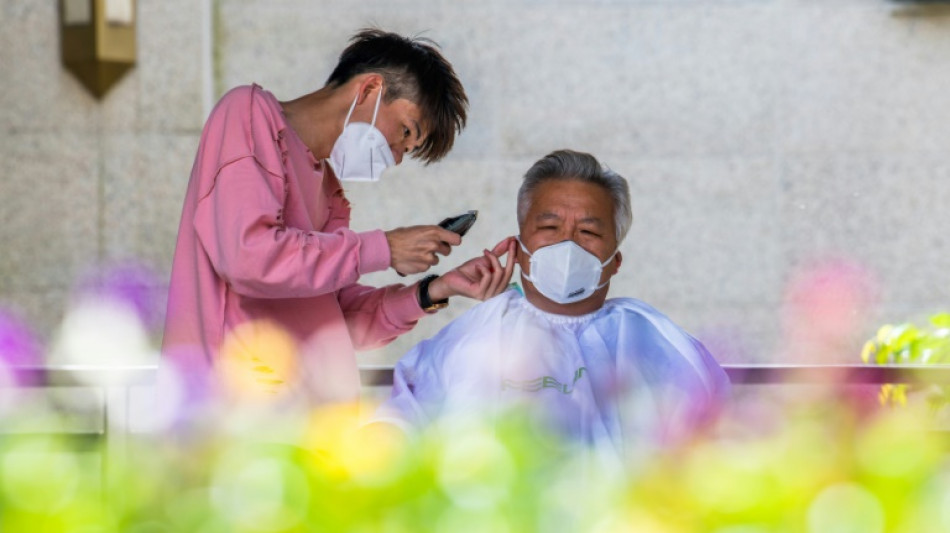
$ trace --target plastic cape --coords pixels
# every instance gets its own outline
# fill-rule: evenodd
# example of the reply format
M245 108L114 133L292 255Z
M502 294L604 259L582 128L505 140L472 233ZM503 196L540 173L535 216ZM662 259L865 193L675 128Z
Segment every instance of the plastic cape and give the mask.
M380 407L373 420L392 423L411 431L423 428L440 416L497 416L504 408L525 407L534 419L574 439L597 445L608 444L618 451L645 443L661 444L682 438L716 414L728 392L728 377L705 348L665 316L643 302L628 298L610 299L595 313L575 317L546 313L534 307L515 289L479 304L441 330L437 335L416 345L396 365L391 398Z

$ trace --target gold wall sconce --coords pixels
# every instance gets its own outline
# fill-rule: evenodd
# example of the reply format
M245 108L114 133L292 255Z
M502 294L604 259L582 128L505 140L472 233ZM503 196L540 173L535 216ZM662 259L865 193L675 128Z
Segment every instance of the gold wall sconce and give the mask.
M136 58L136 31L135 0L60 0L60 20L61 54L63 64L92 94L101 99L112 86L129 70L134 66Z

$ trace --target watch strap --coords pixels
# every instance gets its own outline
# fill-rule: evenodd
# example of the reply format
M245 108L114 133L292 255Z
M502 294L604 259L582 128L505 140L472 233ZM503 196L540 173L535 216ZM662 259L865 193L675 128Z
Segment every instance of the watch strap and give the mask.
M425 311L434 311L445 307L449 304L447 298L433 302L430 297L428 289L431 282L440 276L432 274L425 277L420 281L418 292L420 307Z

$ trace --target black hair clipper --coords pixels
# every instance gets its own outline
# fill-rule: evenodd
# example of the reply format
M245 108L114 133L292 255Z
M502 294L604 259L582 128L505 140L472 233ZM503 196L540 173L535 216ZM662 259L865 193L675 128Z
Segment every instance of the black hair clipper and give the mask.
M457 216L447 218L438 223L438 226L453 232L463 237L476 221L478 212L477 210L469 210L467 212Z
M456 233L463 237L476 221L478 212L477 210L469 210L467 212L457 216L447 218L438 223L438 226L442 228ZM404 277L406 275L397 271L397 274Z

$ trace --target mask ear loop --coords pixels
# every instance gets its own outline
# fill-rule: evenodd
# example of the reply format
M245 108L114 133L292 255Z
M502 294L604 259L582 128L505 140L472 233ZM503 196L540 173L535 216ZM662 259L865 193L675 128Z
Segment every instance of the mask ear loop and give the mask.
M530 258L534 254L532 254L528 251L520 237L520 235L516 236L516 238L518 242L520 247L529 257Z
M610 263L611 263L619 251L619 246L610 257L606 261L601 264L601 268L605 267ZM599 290L606 286L610 283L609 277L608 280L603 283L596 286L594 290Z
M533 254L530 253L525 246L519 235L516 238L522 251L529 257L529 259L533 257ZM533 283L534 281L531 276L522 269L521 268L521 273L524 278ZM529 263L530 266L530 260Z
M354 110L358 100L359 94L357 94L354 99L349 109L344 122L344 128L348 125L352 114ZM377 101L375 105L374 112L371 125L375 126L376 119L380 105L382 93L382 86L381 86L378 94Z
M375 123L377 118L378 111L380 106L383 89L382 84L379 89L378 95L373 114L371 126L375 127Z

